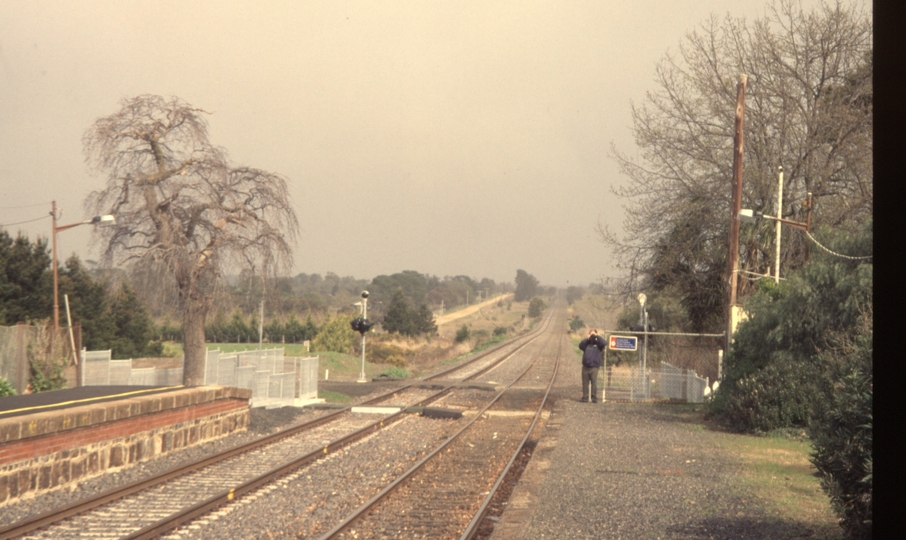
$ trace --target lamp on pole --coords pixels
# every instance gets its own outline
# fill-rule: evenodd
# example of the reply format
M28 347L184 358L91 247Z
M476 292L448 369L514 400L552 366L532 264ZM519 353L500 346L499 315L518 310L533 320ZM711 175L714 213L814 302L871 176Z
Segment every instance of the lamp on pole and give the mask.
M54 330L59 331L59 283L58 268L57 245L57 233L80 225L91 224L107 227L115 225L115 217L112 215L96 216L89 220L58 226L57 223L58 217L55 199L52 203L52 209L51 213L52 219L52 253L53 275L54 303Z
M810 229L812 202L812 193L808 193L806 200L803 204L806 210L806 222L801 222L785 219L779 216L780 212L775 216L766 215L761 212L755 211L751 209L740 209L739 214L739 221L746 223L754 223L762 219L768 219L776 221L777 228L776 235L775 258L775 281L779 282L780 237L780 227L782 223L804 231L808 233ZM778 211L782 199L778 196ZM781 167L780 176L782 183L782 169Z

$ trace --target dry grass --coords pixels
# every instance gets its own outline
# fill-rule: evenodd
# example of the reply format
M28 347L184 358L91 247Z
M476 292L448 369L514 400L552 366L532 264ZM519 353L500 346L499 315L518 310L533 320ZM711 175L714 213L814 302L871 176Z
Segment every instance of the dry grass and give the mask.
M808 441L779 437L760 437L745 435L728 435L723 446L740 455L745 465L745 471L742 478L745 485L753 489L760 498L767 502L768 509L782 519L806 524L817 533L813 538L836 539L842 538L842 532L837 523L828 498L821 488L818 479L815 475L816 470L809 460L809 454L812 449Z

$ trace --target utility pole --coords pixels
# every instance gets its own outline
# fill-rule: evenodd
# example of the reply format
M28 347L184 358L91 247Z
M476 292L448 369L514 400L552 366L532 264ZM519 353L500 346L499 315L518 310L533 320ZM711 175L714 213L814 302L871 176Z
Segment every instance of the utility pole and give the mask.
M737 100L735 118L734 153L733 168L732 172L733 190L729 228L728 265L727 273L728 295L726 337L726 350L729 350L732 337L734 308L737 302L738 260L739 250L739 232L740 224L738 216L741 207L742 185L743 147L743 128L745 97L747 78L746 74L741 74L737 86Z
M779 284L780 268L781 242L781 229L782 223L777 220L775 231L775 283ZM778 168L778 183L777 206L776 214L778 218L782 218L783 190L783 168L781 164Z

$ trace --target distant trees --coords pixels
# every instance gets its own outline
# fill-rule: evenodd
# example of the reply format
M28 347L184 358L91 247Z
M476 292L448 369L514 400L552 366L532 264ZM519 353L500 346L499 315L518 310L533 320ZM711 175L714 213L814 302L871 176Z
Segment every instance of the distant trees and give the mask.
M214 286L225 268L258 267L265 276L291 260L291 244L298 227L283 176L254 168L231 166L224 151L209 142L204 112L177 98L144 95L122 100L120 110L95 122L83 136L85 154L92 167L107 174L106 188L90 195L88 205L99 214L115 214L116 226L102 231L107 262L162 268L167 272L161 278L175 284L182 314L185 359L184 382L188 385L203 384L205 344L204 326L212 303Z
M422 303L417 310L412 308L402 289L398 289L394 294L389 306L381 322L382 328L388 332L409 336L413 336L426 334L430 335L435 333L437 329L434 319L434 315L426 304Z
M534 276L521 269L518 269L515 280L516 286L514 294L514 301L519 302L530 300L534 296L536 295L539 282Z
M545 308L547 307L544 301L539 297L533 297L530 302L528 312L529 317L536 318L541 316Z
M743 206L775 216L778 165L784 167L783 217L803 221L801 203L810 191L814 196L813 229L826 225L853 231L872 214L872 17L855 3L826 3L807 13L795 0L779 0L768 6L766 16L755 20L710 18L685 38L675 55L665 56L656 69L657 85L632 112L637 152L613 151L613 156L628 180L614 191L629 202L621 239L605 226L600 229L603 240L612 248L620 268L629 273L622 292L626 295L641 288L678 297L687 311L690 329L701 331L720 330L726 294L725 283L737 76L748 75L744 122ZM773 261L774 222L766 220L758 225L744 225L740 233L740 271L766 274ZM780 258L787 273L804 264L807 240L798 230L786 229ZM750 281L741 279L738 298L743 299L750 291Z

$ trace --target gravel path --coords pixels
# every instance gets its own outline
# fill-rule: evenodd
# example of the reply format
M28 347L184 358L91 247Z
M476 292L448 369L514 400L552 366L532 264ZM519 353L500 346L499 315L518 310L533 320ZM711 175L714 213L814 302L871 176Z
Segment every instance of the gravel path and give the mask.
M739 482L742 469L739 457L724 449L720 440L733 435L704 428L690 407L647 403L580 403L579 361L564 364L557 383L557 400L534 455L497 526L491 540L531 539L726 539L839 538L811 529L804 523L780 519Z

